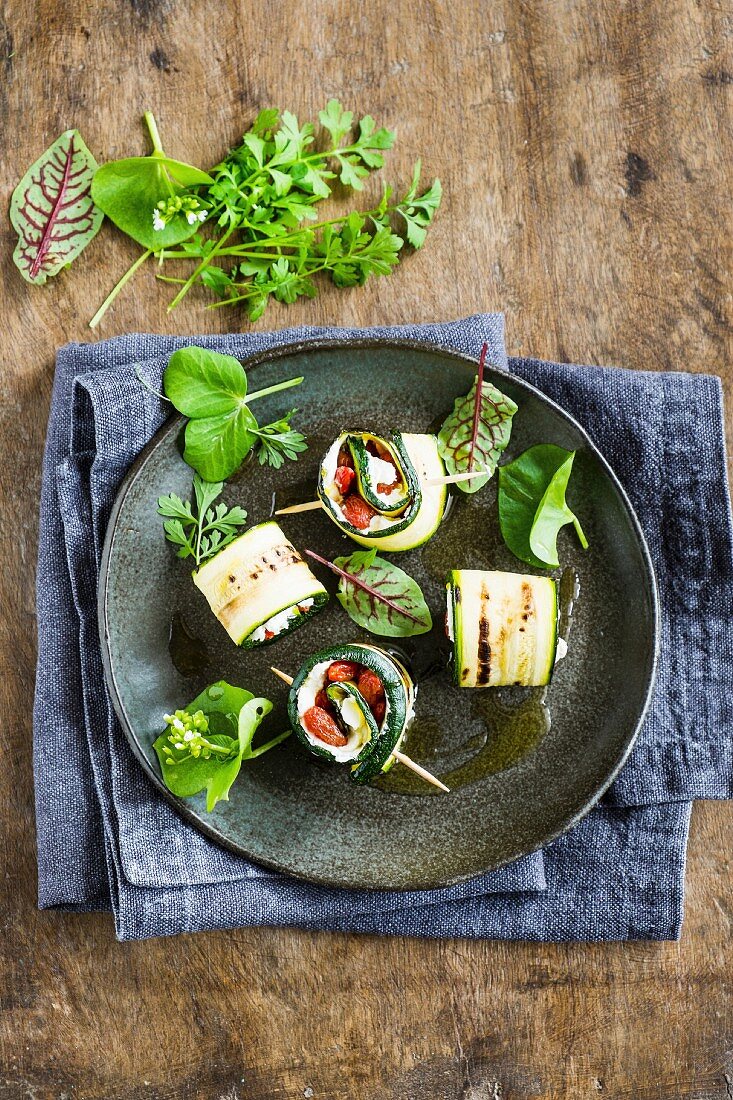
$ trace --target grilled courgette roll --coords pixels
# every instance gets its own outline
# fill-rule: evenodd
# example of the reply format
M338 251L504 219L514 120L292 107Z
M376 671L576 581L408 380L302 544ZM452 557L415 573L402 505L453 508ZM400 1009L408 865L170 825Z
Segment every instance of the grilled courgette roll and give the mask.
M395 760L393 753L398 748L414 714L415 689L410 675L398 660L377 647L355 643L335 647L319 652L306 661L294 679L289 693L288 710L291 725L300 742L314 755L338 763L349 764L353 782L366 783L391 767Z
M456 570L448 574L446 628L453 650L453 673L455 682L461 687L538 686L549 683L555 663L557 644L558 607L556 583L550 578L496 571Z
M318 495L326 512L339 528L360 544L369 547L378 545L381 550L398 551L413 549L428 541L436 531L443 517L447 501L447 486L427 484L429 480L443 477L446 473L435 436L423 434L392 433L388 438L364 432L344 432L334 442L323 459L318 480Z
M194 572L193 579L233 641L244 648L251 648L269 643L299 627L324 606L328 599L328 594L275 521L269 521L250 528Z

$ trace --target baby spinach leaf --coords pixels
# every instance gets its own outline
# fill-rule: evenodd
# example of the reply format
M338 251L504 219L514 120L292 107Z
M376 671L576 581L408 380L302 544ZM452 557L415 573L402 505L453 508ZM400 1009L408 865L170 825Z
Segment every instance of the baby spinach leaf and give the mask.
M432 629L432 618L420 587L414 579L392 562L378 556L374 548L335 559L333 565L341 571L337 596L346 613L358 625L375 634L391 637L407 637L425 633Z
M147 249L155 251L178 244L194 235L206 213L206 208L192 196L186 196L186 202L176 203L176 199L190 188L214 183L213 177L196 167L170 158L163 151L154 118L148 111L145 116L154 146L152 154L146 157L132 157L106 163L97 169L92 182L91 193L95 204L125 233Z
M173 353L163 375L164 392L177 410L189 418L185 433L184 459L206 481L221 482L235 471L252 448L257 446L260 463L279 468L285 457L296 461L298 453L308 449L304 436L290 427L290 420L295 410L262 428L248 406L250 402L300 384L303 377L288 380L248 394L246 373L237 358L195 346L189 346Z
M557 539L560 528L572 522L582 546L586 550L588 543L578 519L567 504L565 498L575 454L552 444L542 444L530 448L512 462L499 468L498 506L501 532L507 546L521 560L542 568L558 567Z
M12 259L27 282L42 284L72 262L95 236L103 222L103 211L94 204L90 192L93 176L98 166L77 130L71 129L61 134L27 171L13 192L10 208L10 220L19 237Z
M513 416L518 406L488 381L483 381L483 368L487 347L483 346L478 375L470 391L463 397L456 399L453 410L443 424L438 436L439 450L449 474L467 473L473 470L485 470L485 475L458 482L456 487L464 493L473 494L485 485L494 473L498 460L509 442Z
M254 698L250 692L222 681L209 686L184 709L165 716L166 731L157 738L153 746L156 752L165 784L170 791L179 797L190 797L205 789L207 793L207 812L211 812L219 800L228 800L229 792L240 771L242 762L263 754L290 735L288 730L253 750L252 740L261 722L272 711L272 702L263 698Z

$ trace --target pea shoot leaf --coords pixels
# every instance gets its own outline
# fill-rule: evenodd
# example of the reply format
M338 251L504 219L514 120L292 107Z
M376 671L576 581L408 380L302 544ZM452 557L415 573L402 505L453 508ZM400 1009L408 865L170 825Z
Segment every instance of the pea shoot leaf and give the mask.
M587 549L588 543L579 521L567 504L565 497L573 465L575 453L551 444L541 444L530 448L511 463L499 468L499 486L498 499L500 526L505 543L519 559L540 568L558 568L557 537L562 526L572 523L583 548Z
M246 373L240 362L233 357L196 346L190 346L173 352L164 372L163 381L165 394L178 411L189 418L185 431L184 459L206 482L222 482L238 469L247 454L256 446L260 463L279 468L285 458L293 460L307 448L305 437L290 426L294 410L261 428L249 406L249 402L300 384L303 378L291 379L254 393L248 393Z
M251 748L253 738L262 721L272 711L272 702L263 698L255 698L248 690L220 681L209 686L184 709L166 717L166 730L153 743L166 787L177 797L191 797L203 790L207 792L206 812L212 812L219 800L228 801L229 792L240 771L243 762L260 756L287 738L291 731L284 732L255 749Z

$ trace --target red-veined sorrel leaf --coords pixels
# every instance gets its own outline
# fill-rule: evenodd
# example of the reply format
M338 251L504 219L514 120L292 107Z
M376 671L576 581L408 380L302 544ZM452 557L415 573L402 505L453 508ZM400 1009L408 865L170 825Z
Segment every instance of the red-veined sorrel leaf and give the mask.
M438 435L439 450L449 474L466 473L470 471L486 471L485 476L478 476L457 483L457 489L470 495L483 487L494 473L498 461L509 442L513 416L517 409L516 404L483 377L484 351L482 357L477 378L468 394L455 400L453 412L447 417Z
M428 632L432 627L431 614L418 583L393 563L377 556L376 548L365 551L356 551L349 556L338 558L332 563L310 550L304 551L308 556L328 567L340 577L337 597L350 618L359 625L375 634L394 637L406 637Z
M91 199L91 182L98 165L77 130L72 129L63 133L28 170L12 195L9 218L19 237L13 259L24 278L31 283L42 284L74 260L98 232L104 216Z

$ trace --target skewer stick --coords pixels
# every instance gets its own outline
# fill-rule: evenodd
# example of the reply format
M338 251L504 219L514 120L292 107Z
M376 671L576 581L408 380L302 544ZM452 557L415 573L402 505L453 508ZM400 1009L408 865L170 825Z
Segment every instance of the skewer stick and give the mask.
M417 774L422 778L446 793L450 793L450 789L431 773L415 762L408 756L402 752L394 749L392 754L398 762L404 765ZM293 678L287 674L271 665L271 671L287 685L291 686L293 682Z
M487 476L486 471L480 470L473 470L460 473L427 479L425 483L428 486L439 486L445 484L451 484L469 480L476 477Z
M319 499L315 501L311 501L279 509L274 512L274 515L293 514L319 509L323 507L322 503Z
M279 678L285 683L289 686L291 686L293 682L293 678L287 674L273 666L271 666L271 671Z
M402 752L394 749L392 754L396 760L410 769L428 782L437 787L445 793L449 793L450 789L431 773L415 762L408 756Z

